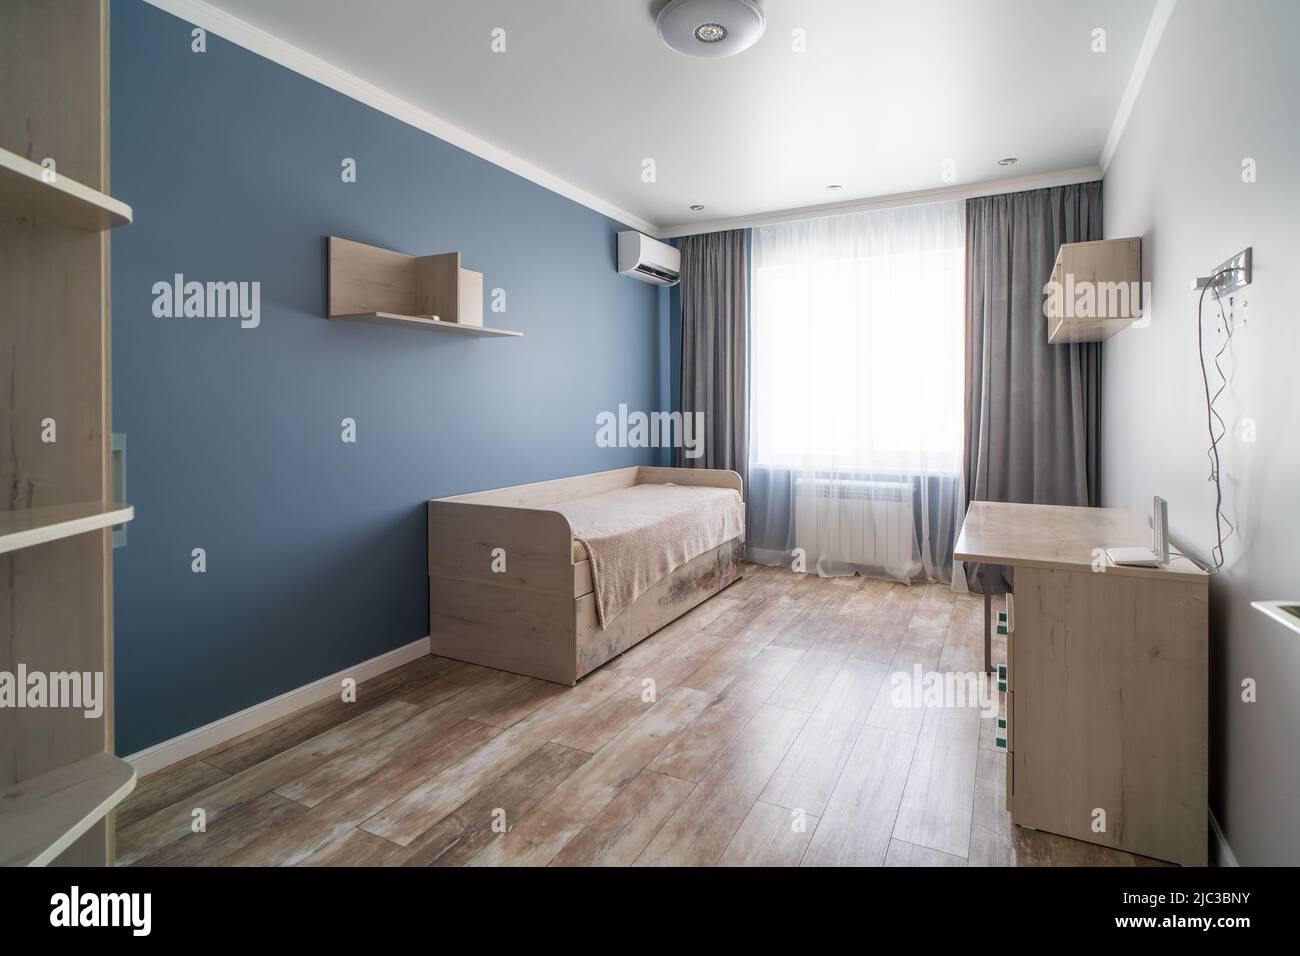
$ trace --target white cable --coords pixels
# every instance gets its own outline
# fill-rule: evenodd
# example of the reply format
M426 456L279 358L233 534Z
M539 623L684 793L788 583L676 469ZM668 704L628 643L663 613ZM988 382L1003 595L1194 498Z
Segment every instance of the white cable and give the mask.
M1215 408L1215 403L1227 386L1227 381L1218 360L1230 345L1232 334L1231 319L1224 314L1226 338L1223 346L1214 357L1214 364L1220 378L1220 387L1211 395L1207 369L1205 363L1203 325L1203 304L1206 292L1213 290L1222 315L1223 310L1217 287L1219 277L1233 270L1221 269L1213 274L1201 291L1197 309L1197 327L1198 353L1202 375L1207 413L1207 427L1211 444L1207 452L1211 466L1209 480L1214 482L1216 493L1215 521L1217 542L1211 553L1213 571L1220 569L1224 563L1224 544L1235 531L1235 527L1223 512L1223 499L1221 483L1218 443L1227 432L1226 424ZM1218 420L1220 431L1216 434L1214 424ZM1229 528L1226 536L1222 530L1225 524Z

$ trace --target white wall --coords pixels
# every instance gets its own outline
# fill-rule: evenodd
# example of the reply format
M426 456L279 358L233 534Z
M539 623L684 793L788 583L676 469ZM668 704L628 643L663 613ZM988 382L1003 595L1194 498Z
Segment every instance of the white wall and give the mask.
M1227 564L1211 586L1211 808L1242 865L1300 864L1300 692L1300 637L1250 608L1250 600L1300 597L1300 5L1292 0L1179 0L1104 180L1105 237L1143 235L1144 276L1153 284L1149 327L1127 329L1103 346L1103 503L1148 514L1153 493L1167 497L1174 542L1205 559L1215 541L1204 402L1196 347L1195 296L1188 284L1246 245L1254 248L1255 282L1243 292L1249 314L1224 362L1232 383L1218 405L1231 433L1220 445L1228 515L1238 530L1226 546ZM1213 311L1207 304L1207 349L1222 343ZM1241 681L1249 677L1258 681L1258 703L1241 702ZM1230 430L1253 418L1258 440L1250 445ZM1242 182L1242 161L1256 160L1258 182Z

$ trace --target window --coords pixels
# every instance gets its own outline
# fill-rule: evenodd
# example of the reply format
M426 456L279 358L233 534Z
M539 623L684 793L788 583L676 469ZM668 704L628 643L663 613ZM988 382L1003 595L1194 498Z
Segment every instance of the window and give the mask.
M961 467L964 357L964 215L961 201L875 211L754 228L752 236L751 371L751 459L757 466L847 473L956 474Z

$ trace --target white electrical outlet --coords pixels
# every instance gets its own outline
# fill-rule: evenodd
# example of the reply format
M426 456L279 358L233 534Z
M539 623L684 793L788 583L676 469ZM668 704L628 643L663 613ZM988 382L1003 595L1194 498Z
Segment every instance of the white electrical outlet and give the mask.
M1198 291L1208 286L1214 276L1218 276L1215 286L1220 296L1226 295L1249 284L1252 280L1252 246L1246 248L1218 265L1207 275L1194 279L1191 287L1193 291Z

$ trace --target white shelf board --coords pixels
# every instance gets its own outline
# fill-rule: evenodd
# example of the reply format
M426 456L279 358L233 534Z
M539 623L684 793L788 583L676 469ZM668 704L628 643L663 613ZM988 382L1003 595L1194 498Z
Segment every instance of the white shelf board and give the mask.
M129 763L111 754L100 753L7 788L0 795L0 866L42 866L51 862L127 796L135 786L137 772Z
M134 518L133 506L120 503L91 502L79 504L53 506L0 512L0 554L128 522Z
M1251 602L1251 606L1290 630L1300 633L1300 617L1287 609L1300 607L1300 601L1284 601L1257 601Z
M22 218L41 223L53 223L93 232L108 230L132 222L132 209L124 203L56 172L51 183L44 180L46 170L37 163L0 148L0 215Z
M381 324L389 324L423 328L474 336L487 337L493 336L520 337L524 333L510 330L443 321L439 319L430 317L405 315L386 312L370 312L335 315L329 317L333 319L340 319Z

